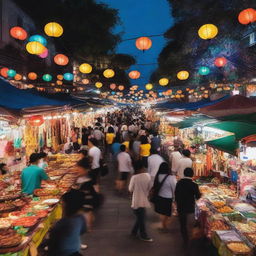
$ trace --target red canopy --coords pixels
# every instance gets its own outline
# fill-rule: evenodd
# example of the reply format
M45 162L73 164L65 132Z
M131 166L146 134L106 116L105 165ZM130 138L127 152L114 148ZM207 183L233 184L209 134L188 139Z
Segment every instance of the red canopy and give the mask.
M203 114L216 117L220 117L237 114L248 114L256 112L256 100L254 99L248 98L244 96L238 95L236 95L210 106L205 107L200 109L199 112L203 113Z

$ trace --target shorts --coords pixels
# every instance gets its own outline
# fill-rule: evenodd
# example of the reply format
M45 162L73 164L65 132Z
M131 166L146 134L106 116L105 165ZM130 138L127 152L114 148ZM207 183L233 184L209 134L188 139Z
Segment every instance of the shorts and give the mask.
M155 212L156 212L162 215L169 216L169 218L172 214L172 199L170 198L165 198L158 196L157 197L154 204L155 208Z
M127 181L129 176L129 172L120 172L120 180L125 181Z
M100 168L95 168L97 169L93 169L89 171L89 175L91 179L92 183L92 185L95 185L99 183Z

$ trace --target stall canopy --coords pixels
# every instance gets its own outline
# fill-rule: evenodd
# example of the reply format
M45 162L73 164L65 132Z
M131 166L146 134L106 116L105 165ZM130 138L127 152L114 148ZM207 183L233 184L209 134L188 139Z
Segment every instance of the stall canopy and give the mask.
M196 110L203 107L212 105L222 101L230 97L231 96L227 95L217 100L212 101L208 100L203 100L196 102L185 103L175 102L172 103L172 102L159 103L154 106L155 108L160 109L181 109L192 110Z
M250 114L237 114L221 117L217 119L219 119L225 121L231 121L248 122L255 122L256 124L256 113L252 113Z
M180 129L182 129L192 127L196 125L200 124L204 125L209 122L216 122L218 121L208 116L199 114L200 115L194 115L190 117L186 118L180 122L171 125L177 127Z
M248 114L255 113L256 111L256 100L254 99L248 98L244 96L238 95L236 95L217 103L210 106L206 106L200 109L200 113L211 116L216 117L221 117L233 115L244 114Z
M237 155L237 150L239 146L239 144L234 135L230 135L225 137L213 140L206 142L207 145L217 149L228 153L233 155Z
M5 108L19 110L21 109L34 107L39 106L60 106L76 104L82 103L77 100L71 100L73 99L68 100L52 99L34 94L33 93L18 89L13 86L6 81L2 79L0 79L0 106Z

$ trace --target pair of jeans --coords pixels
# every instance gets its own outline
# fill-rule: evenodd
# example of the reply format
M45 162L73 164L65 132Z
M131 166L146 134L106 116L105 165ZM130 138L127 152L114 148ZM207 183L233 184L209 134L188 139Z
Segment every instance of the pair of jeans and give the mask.
M186 245L188 245L191 239L192 235L192 233L195 221L195 217L194 213L182 213L180 212L178 213L179 215L180 229L183 240Z
M146 238L147 236L145 225L145 223L146 209L141 207L139 208L134 210L134 213L136 217L136 221L132 230L132 234L136 236L139 231L139 233L142 238Z

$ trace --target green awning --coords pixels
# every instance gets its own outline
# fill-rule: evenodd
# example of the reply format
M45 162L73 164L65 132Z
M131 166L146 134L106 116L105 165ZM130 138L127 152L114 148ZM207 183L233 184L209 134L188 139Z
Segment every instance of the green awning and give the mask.
M227 121L223 121L225 122L219 122L205 125L208 127L210 127L226 131L234 133L235 137L237 141L241 140L241 139L250 135L256 134L256 125L255 123L243 122Z
M256 124L256 113L253 113L249 114L239 114L231 115L219 118L222 120L225 121L229 121L246 122L255 122Z
M206 122L211 120L215 120L210 117L205 115L193 115L195 116L191 116L184 119L183 121L173 124L171 125L180 129L182 129L192 127L197 124L200 123Z
M233 155L237 155L237 149L239 148L239 144L234 135L229 135L231 136L222 137L224 138L217 139L210 141L206 142L207 145L217 149L228 153Z

